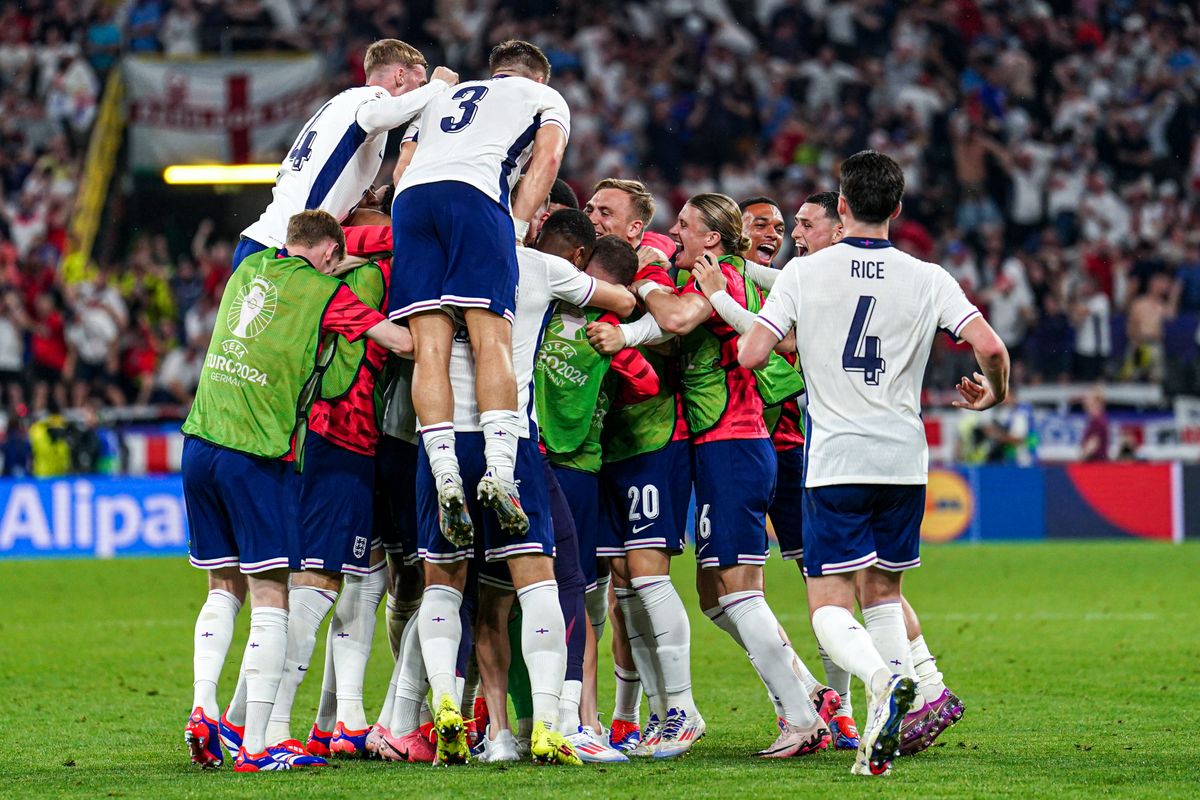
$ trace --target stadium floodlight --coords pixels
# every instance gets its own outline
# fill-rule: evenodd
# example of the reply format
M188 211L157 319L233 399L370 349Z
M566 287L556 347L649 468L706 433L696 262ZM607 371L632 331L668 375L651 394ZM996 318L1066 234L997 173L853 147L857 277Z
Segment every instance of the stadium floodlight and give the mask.
M221 185L244 184L269 184L275 182L279 168L278 164L207 164L203 165L170 165L163 170L163 181L169 185Z

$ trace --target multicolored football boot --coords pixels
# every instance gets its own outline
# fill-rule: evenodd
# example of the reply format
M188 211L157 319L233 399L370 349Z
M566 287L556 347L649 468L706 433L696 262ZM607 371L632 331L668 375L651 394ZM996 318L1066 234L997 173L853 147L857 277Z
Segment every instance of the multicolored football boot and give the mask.
M657 714L651 713L647 725L642 734L640 744L627 754L636 757L653 757L658 747L662 741L663 725Z
M539 721L534 723L531 735L531 758L535 764L574 766L582 765L582 761L564 735L547 727L543 722Z
M608 742L606 737L599 736L592 728L585 726L580 726L575 734L566 735L567 740L581 761L585 763L621 763L629 760L625 754L612 747Z
M367 753L366 746L366 740L371 728L366 728L359 730L348 730L340 720L336 725L330 741L329 748L331 755L338 757L350 757L357 758L366 757Z
M220 738L221 742L229 754L229 758L236 758L237 754L240 749L244 735L244 725L235 725L228 720L228 709L223 713L220 720L219 725Z
M624 753L630 753L640 745L642 739L640 726L635 722L614 719L609 734L609 742L612 748Z
M305 745L306 750L312 755L319 757L326 758L331 755L330 746L333 734L333 731L323 731L314 723L311 730Z
M858 749L855 762L851 769L852 774L879 776L890 772L892 762L899 753L902 725L917 696L916 682L907 676L893 675L879 697L872 699L868 713L868 721Z
M268 751L256 754L248 754L243 746L238 752L234 764L234 772L251 772L288 770L292 768L291 764L285 759L279 759Z
M298 739L289 739L267 747L267 752L278 761L288 764L290 768L314 767L327 766L328 762L324 758L311 755L304 747Z
M833 741L833 745L836 750L857 750L859 745L859 734L853 718L847 715L838 715L829 721L829 728Z
M466 741L465 724L457 705L449 695L444 695L440 701L433 722L433 727L437 734L435 765L446 765L457 763L466 764L469 760L470 751Z
M830 742L830 735L827 729L822 725L818 724L816 728L809 730L802 729L784 721L779 736L771 746L755 754L760 758L784 758L807 755L827 748Z
M696 742L704 737L706 729L705 722L698 712L689 716L683 709L673 708L668 711L667 719L663 726L661 739L654 751L654 758L661 759L678 757L688 752Z
M196 706L185 726L184 736L192 762L204 768L219 768L223 762L220 737L219 724L208 717L200 706Z
M456 475L447 475L442 479L442 483L438 488L438 520L440 533L446 540L459 547L470 545L474 539L474 528L466 507L465 493L460 478Z
M502 531L505 535L516 538L526 536L529 529L528 518L521 505L517 487L512 483L501 479L488 470L477 485L477 497L482 504L495 512Z
M815 709L822 722L828 725L841 707L841 696L831 688L819 685L810 695Z

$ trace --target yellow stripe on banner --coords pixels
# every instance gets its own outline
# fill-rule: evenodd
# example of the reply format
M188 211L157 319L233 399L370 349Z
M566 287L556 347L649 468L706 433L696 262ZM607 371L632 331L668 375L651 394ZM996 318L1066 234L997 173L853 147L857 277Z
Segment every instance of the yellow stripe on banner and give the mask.
M108 77L90 140L81 182L69 226L68 251L63 261L62 272L64 282L70 284L86 279L90 265L91 257L121 142L124 125L123 102L124 87L119 66L114 66Z
M232 165L209 164L205 165L170 165L163 170L163 180L169 185L217 185L240 184L274 184L279 171L279 164L246 164Z

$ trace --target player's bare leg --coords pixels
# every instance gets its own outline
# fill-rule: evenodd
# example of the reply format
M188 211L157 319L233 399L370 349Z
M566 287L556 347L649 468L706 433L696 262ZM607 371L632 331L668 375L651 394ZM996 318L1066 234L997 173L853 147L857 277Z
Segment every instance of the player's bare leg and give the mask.
M478 487L478 496L485 506L495 511L502 529L511 536L524 536L528 531L528 519L520 504L519 495L514 479L517 445L523 434L527 435L529 422L517 413L517 395L512 358L512 325L506 317L481 309L467 309L464 314L476 366L475 386L480 423L483 430L487 470Z
M511 730L507 712L508 671L512 655L509 642L508 625L515 596L513 592L482 584L480 588L479 611L475 650L482 687L488 708L489 722L482 751L479 757L484 762L517 761L519 757L515 738Z
M185 738L193 762L206 767L219 766L223 761L219 731L220 708L217 698L217 685L232 639L234 625L247 591L247 582L236 566L216 569L208 571L208 592L206 600L197 617L194 634L194 655L193 710L185 729Z
M529 674L534 722L531 743L531 753L535 762L577 765L582 763L567 740L556 729L559 704L566 670L567 656L565 638L565 623L559 601L552 557L543 555L512 556L507 562L521 610L522 652Z
M743 646L773 697L778 698L783 719L780 736L773 745L759 754L766 757L784 757L814 752L827 746L828 733L814 707L812 698L801 677L801 673L807 673L766 601L761 565L736 565L712 570L716 576L720 608L728 622L737 632Z
M413 406L421 425L420 434L437 487L439 508L439 525L445 539L459 546L469 544L473 538L473 527L467 513L456 451L453 424L454 397L449 377L450 356L455 327L453 320L440 310L413 314L407 321L414 345L414 361L412 397Z

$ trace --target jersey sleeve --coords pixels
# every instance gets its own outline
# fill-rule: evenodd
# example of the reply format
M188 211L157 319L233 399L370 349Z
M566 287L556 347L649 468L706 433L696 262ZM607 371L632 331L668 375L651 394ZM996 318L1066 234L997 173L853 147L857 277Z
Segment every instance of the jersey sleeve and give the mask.
M338 334L353 342L362 337L368 330L387 318L381 313L362 303L348 286L343 284L337 288L326 309L321 321L321 332Z
M547 276L551 297L581 307L585 306L589 303L596 288L596 280L579 270L568 262L559 258L549 258L547 262Z
M980 315L980 311L968 300L959 283L943 268L935 266L932 297L939 328L946 330L958 342L960 333L969 321Z
M631 283L636 283L642 280L648 280L674 292L676 289L675 283L671 278L664 265L654 262L646 265L640 268L635 275Z
M539 128L553 124L561 128L569 141L570 135L570 112L565 100L560 93L549 87L543 87L545 91L538 111L540 118Z
M344 227L347 255L362 256L392 252L392 228L387 225L365 225Z
M615 355L610 364L611 371L618 376L619 384L617 401L623 405L633 405L656 396L660 389L660 379L650 362L635 348L625 348Z
M798 268L794 263L790 263L782 271L755 322L765 327L781 339L785 338L797 321L800 302Z
M420 113L429 101L448 88L448 84L440 80L433 80L426 85L402 95L394 97L381 90L375 96L363 101L356 111L355 118L357 123L368 136L396 128L411 120Z

